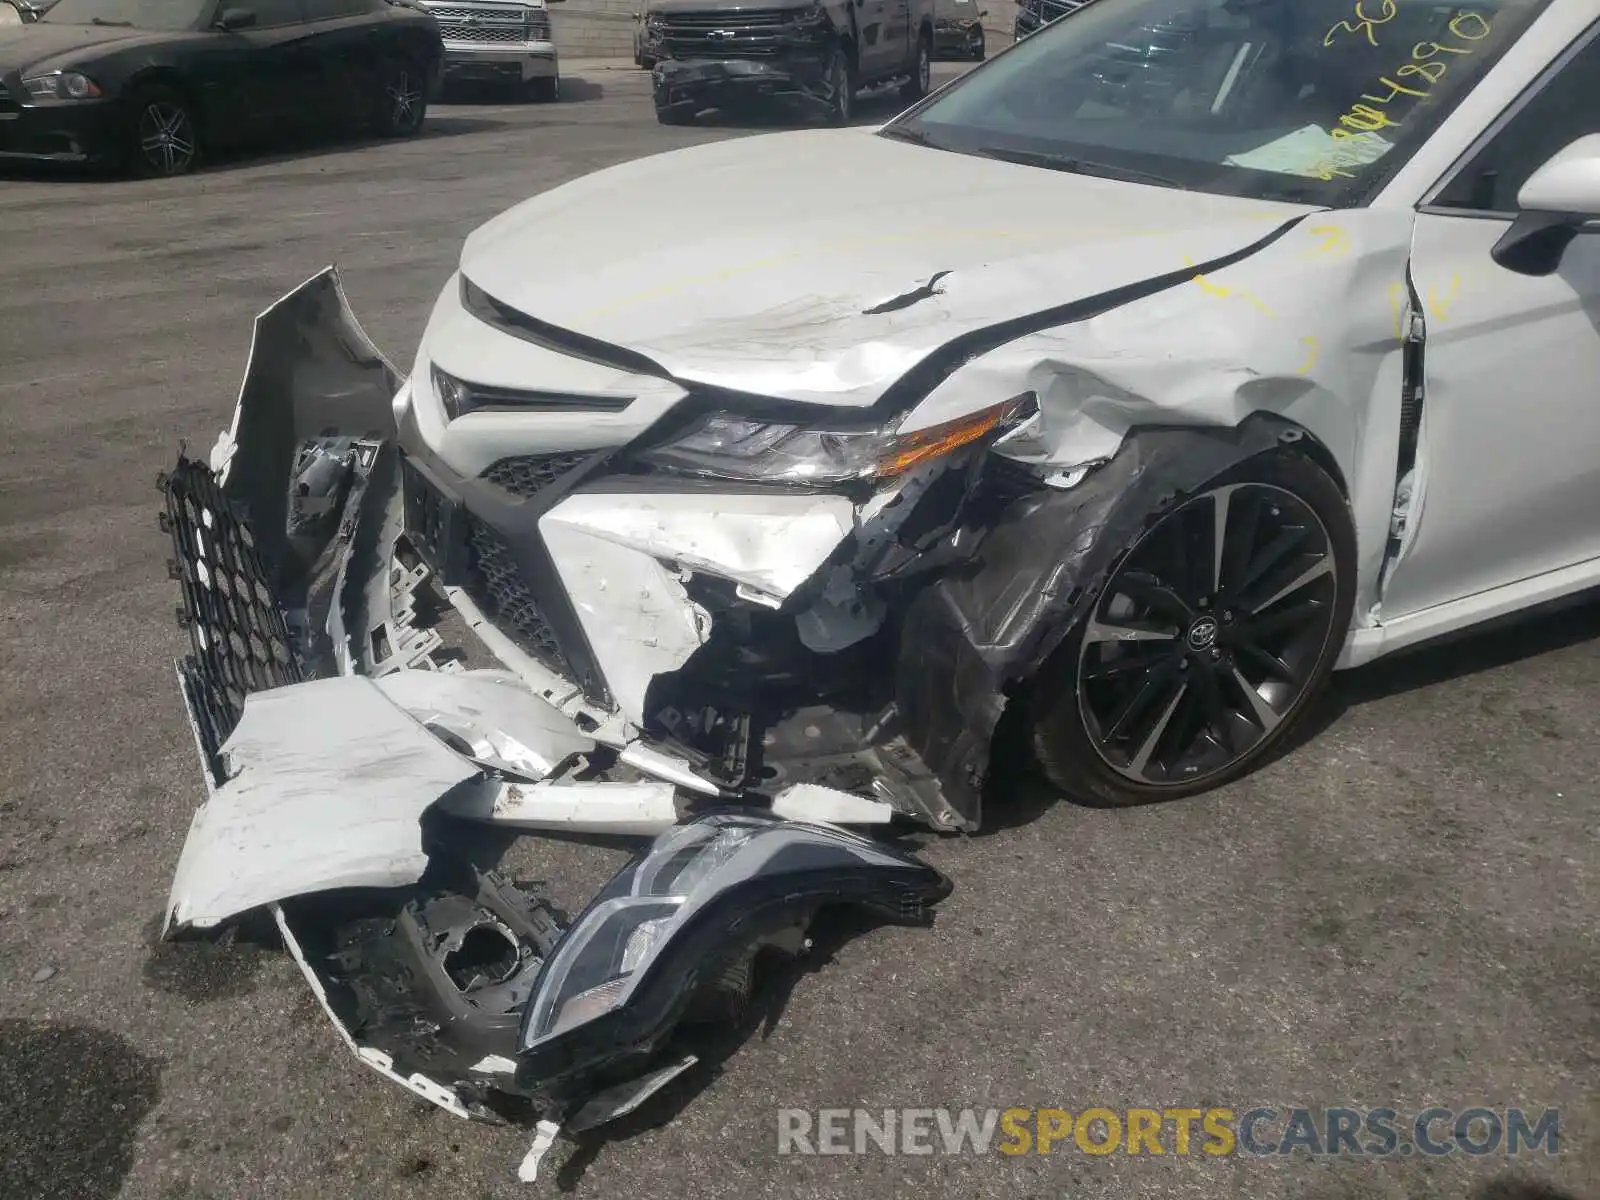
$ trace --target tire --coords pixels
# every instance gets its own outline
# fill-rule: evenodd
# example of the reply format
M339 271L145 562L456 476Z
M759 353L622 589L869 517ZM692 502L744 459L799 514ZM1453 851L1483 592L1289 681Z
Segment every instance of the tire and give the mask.
M691 104L681 104L664 106L657 104L656 109L658 124L670 126L687 126L694 125L698 110Z
M560 101L560 78L559 74L547 77L542 77L529 80L526 85L526 93L531 100L540 103L555 103Z
M642 55L638 58L637 63L642 69L649 70L653 70L656 60L648 55Z
M380 85L376 103L373 130L377 136L387 138L404 138L415 136L421 129L426 118L427 100L424 72L414 64L401 60L392 60L385 64L379 75Z
M969 45L968 51L971 61L980 62L984 61L986 57L986 38L984 30L980 28L977 32L976 36Z
M931 77L932 43L929 35L925 31L918 36L916 60L912 68L911 76L901 88L900 97L905 103L913 103L920 100L928 94L931 89Z
M843 45L836 43L831 53L825 76L827 83L827 98L826 123L831 126L846 126L853 116L856 85L854 66Z
M160 86L138 88L129 101L130 118L124 153L127 170L137 177L148 178L171 177L190 173L199 165L201 154L200 128L194 106L175 90Z
M1220 786L1249 772L1290 734L1326 684L1350 624L1356 580L1355 535L1347 501L1336 483L1311 460L1293 451L1279 450L1250 459L1147 520L1142 531L1116 558L1105 585L1027 689L1036 764L1057 790L1095 806L1128 806L1188 796ZM1225 531L1220 559L1214 550L1219 507Z

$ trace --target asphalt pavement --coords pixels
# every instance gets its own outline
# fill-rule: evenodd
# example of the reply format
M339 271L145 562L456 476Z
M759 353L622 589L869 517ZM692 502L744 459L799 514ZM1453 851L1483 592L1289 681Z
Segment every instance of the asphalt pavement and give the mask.
M931 930L879 929L823 945L813 969L774 981L765 1020L611 1136L556 1152L544 1187L587 1197L1253 1197L1347 1198L1600 1196L1600 955L1597 950L1600 609L1590 605L1342 677L1314 738L1254 777L1199 800L1123 813L1087 811L1021 790L982 837L920 839L923 851L957 886ZM443 1197L472 1200L540 1194L514 1182L523 1134L462 1123L386 1083L351 1060L286 956L269 944L156 946L156 920L202 783L171 672L181 650L154 483L183 438L204 449L228 419L256 312L330 262L339 263L352 303L378 344L406 363L468 231L513 203L596 167L748 130L657 126L642 73L597 70L569 81L560 105L468 104L437 107L418 141L315 146L220 163L194 178L143 183L0 175L0 1096L0 1198L153 1200ZM1561 1109L1561 1155L1230 1156L1085 1153L1069 1143L1046 1155L778 1155L779 1108L1228 1108ZM623 860L625 848L528 839L512 848L512 863L575 907Z

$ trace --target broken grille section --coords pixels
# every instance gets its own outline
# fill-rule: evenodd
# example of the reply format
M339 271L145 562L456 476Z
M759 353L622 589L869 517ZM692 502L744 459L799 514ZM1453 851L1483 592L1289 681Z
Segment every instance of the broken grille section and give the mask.
M482 478L519 497L531 497L592 456L593 451L518 456L503 458L492 464L483 474Z
M175 555L168 563L169 576L179 583L182 601L177 611L178 622L190 633L191 651L179 668L209 769L217 782L225 778L220 749L239 721L247 694L302 681L303 674L292 650L289 631L247 523L234 513L208 465L181 455L173 471L157 478L166 503L159 524L172 538Z
M764 57L774 55L795 36L797 10L771 9L745 9L701 12L663 12L652 15L662 47L669 57L684 59L699 57Z
M571 672L552 629L520 575L514 555L500 536L486 524L467 514L468 574L467 591L489 619L521 649L550 669L564 676L570 676Z

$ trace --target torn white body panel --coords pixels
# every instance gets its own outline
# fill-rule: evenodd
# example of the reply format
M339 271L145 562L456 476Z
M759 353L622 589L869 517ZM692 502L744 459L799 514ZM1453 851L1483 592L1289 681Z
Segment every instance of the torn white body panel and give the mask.
M223 748L232 776L217 786L195 815L174 878L167 909L169 927L211 927L241 913L285 898L334 888L398 886L416 882L426 866L419 823L422 813L447 792L477 775L477 768L429 733L367 678L342 676L253 694L247 698L243 718Z
M894 819L896 810L886 803L820 785L800 783L784 787L773 799L772 812L787 819L842 825L865 825L888 824Z
M620 545L687 569L708 571L781 602L816 571L854 527L854 508L847 498L835 495L717 492L713 494L673 493L616 494L592 490L567 497L540 521L547 536L559 527Z
M537 780L553 773L559 765L594 748L594 740L582 733L571 720L546 701L532 694L516 675L502 671L477 671L446 674L427 670L403 670L378 678L377 686L421 725L439 727L460 739L471 751L471 758L482 765Z
M1021 461L1065 468L1110 459L1130 431L1141 426L1181 424L1232 427L1254 412L1273 412L1306 428L1330 451L1351 495L1360 557L1357 614L1376 596L1392 511L1400 400L1402 326L1412 215L1391 210L1355 209L1316 214L1258 253L1215 274L1197 273L1186 283L1085 320L1018 339L969 362L941 383L908 418L908 427L931 426L1026 388L1039 395L1039 420L998 451Z
M547 547L623 719L637 726L643 724L646 692L653 677L680 668L709 635L709 619L687 599L681 578L652 555L547 519L541 525Z
M675 787L669 782L648 781L632 783L594 782L561 783L548 781L530 784L502 782L446 798L441 807L453 815L511 828L652 837L677 824L681 817L675 805Z

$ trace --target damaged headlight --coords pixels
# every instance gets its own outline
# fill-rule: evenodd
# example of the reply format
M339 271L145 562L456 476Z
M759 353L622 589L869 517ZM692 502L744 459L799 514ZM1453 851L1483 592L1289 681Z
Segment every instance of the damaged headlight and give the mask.
M648 852L631 862L590 904L545 963L524 1016L519 1039L518 1084L531 1090L560 1091L562 1079L653 1048L673 1029L700 985L767 938L803 923L822 905L849 902L873 906L891 920L909 923L925 920L925 907L948 895L949 884L937 871L900 852L841 829L786 821L758 812L720 810L663 834Z
M866 430L835 430L752 420L725 413L708 415L681 435L640 455L643 461L655 466L692 475L739 481L805 484L833 484L894 478L926 462L1010 428L1032 408L1031 392L950 422L902 434L896 426Z

